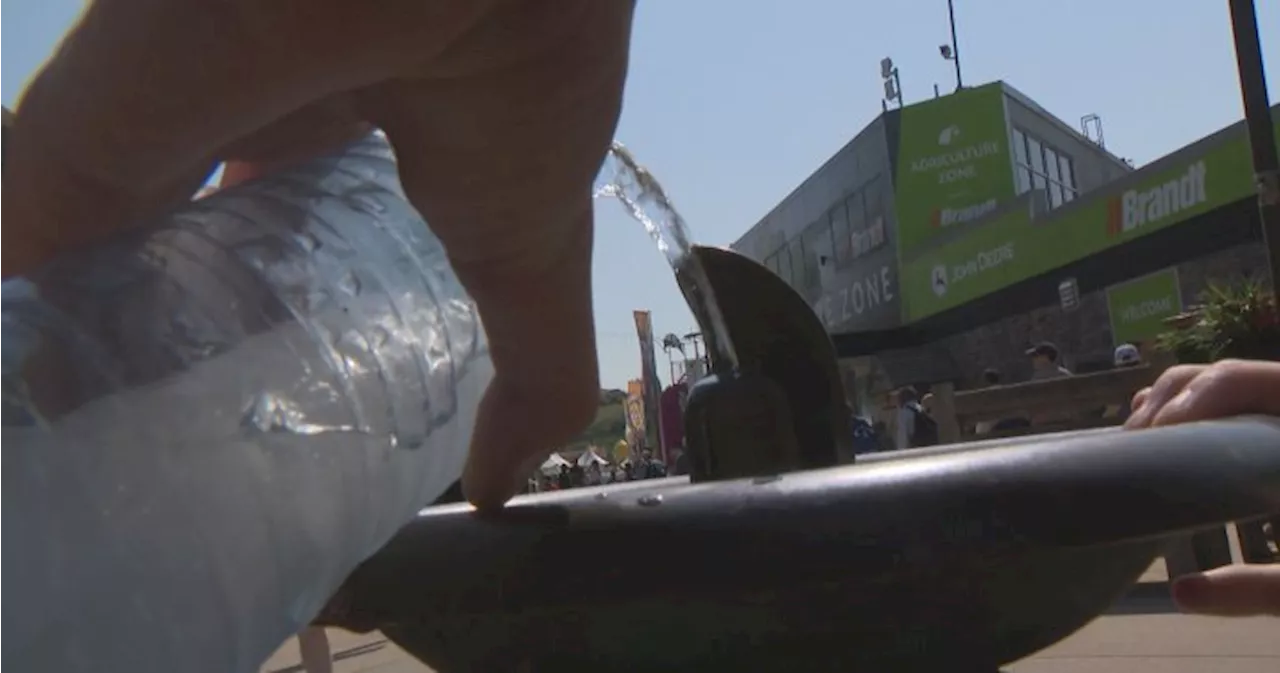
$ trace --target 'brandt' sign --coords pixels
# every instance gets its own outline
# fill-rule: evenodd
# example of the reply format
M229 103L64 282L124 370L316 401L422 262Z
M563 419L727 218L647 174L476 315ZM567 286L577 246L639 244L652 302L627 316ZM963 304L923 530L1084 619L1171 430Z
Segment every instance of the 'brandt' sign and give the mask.
M891 303L896 299L896 289L893 282L893 275L889 266L885 265L877 271L855 278L850 282L838 288L826 291L814 305L815 312L826 328L831 329L863 316Z

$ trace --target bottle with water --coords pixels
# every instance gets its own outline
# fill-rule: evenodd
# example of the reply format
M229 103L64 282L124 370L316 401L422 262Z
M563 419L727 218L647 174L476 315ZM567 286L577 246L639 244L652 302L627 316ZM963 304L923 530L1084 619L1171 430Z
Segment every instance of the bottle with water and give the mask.
M332 156L193 202L154 227L67 257L3 286L3 516L6 580L4 662L18 670L81 671L254 671L285 638L306 624L351 570L460 476L480 396L493 373L475 307L454 276L441 245L401 192L390 147L377 133Z

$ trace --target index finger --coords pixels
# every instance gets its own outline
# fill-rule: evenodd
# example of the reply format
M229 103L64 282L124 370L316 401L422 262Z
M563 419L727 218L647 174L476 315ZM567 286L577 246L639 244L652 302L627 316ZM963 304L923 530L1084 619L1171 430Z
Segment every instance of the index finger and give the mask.
M1159 408L1151 420L1153 426L1169 425L1246 414L1263 414L1280 415L1280 397L1275 393L1280 387L1280 363L1260 361L1246 361L1228 360L1215 363L1186 384L1183 390Z
M222 147L310 103L391 77L411 65L427 64L480 21L496 2L397 0L361 3L338 0L220 0L99 0L91 4L21 99L3 181L10 198L10 217L3 248L3 275L22 274L67 246L85 244L135 222L183 191L192 192Z
M1152 386L1143 389L1136 393L1132 402L1133 412L1124 424L1126 428L1133 429L1146 427L1150 425L1154 417L1166 403L1180 393L1187 385L1209 366L1206 365L1179 365L1170 368L1161 374Z

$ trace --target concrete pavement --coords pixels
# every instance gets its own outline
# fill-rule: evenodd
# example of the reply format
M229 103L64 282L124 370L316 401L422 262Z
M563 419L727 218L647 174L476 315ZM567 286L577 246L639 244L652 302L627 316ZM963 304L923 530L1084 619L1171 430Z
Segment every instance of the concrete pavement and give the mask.
M337 629L327 629L334 658L333 672L339 673L433 673L430 669L392 644L381 633L355 634ZM261 673L302 673L297 638L290 638L261 668Z
M1280 618L1229 619L1172 614L1103 616L1065 641L1007 668L1010 673L1274 673L1280 670Z

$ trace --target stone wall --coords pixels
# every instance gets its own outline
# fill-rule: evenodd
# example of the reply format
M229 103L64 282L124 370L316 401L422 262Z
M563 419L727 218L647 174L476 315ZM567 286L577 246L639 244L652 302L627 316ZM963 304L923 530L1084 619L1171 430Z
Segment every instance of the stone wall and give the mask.
M1000 320L947 338L941 343L954 360L961 375L960 386L977 386L986 367L1001 371L1003 381L1010 383L1027 380L1030 375L1030 364L1024 353L1028 345L1041 341L1049 341L1057 345L1065 364L1074 371L1094 371L1111 367L1114 347L1104 290L1082 296L1079 308L1069 313L1054 305ZM1226 282L1246 278L1266 281L1267 261L1263 245L1255 242L1234 247L1177 265L1184 304L1192 304L1211 282Z

